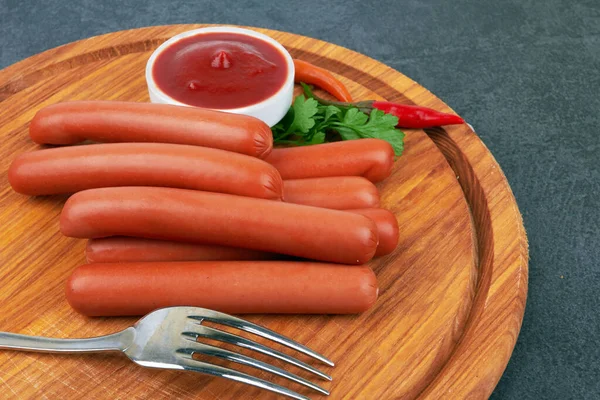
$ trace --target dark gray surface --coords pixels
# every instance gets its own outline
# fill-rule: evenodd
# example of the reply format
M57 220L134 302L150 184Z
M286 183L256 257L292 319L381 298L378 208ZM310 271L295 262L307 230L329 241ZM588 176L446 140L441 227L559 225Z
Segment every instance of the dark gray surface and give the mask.
M472 123L503 168L514 191L524 219L530 243L530 268L529 295L523 328L510 363L492 398L497 399L600 399L600 321L599 312L600 266L600 131L597 126L600 107L600 0L507 0L427 0L360 2L315 0L286 3L282 1L117 1L48 1L0 0L0 68L49 48L102 33L143 26L182 23L229 23L278 29L322 39L364 53L399 70L431 90Z

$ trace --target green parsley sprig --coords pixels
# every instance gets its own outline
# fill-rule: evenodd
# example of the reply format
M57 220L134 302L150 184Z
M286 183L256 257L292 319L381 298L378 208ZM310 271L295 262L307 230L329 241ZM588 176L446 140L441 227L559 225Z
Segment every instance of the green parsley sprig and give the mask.
M292 105L282 120L272 128L274 144L294 145L296 146L318 144L333 140L338 135L343 140L352 140L364 138L375 138L385 140L391 144L397 157L402 154L404 147L404 133L396 128L399 118L376 109L370 110L369 115L356 106L346 106L326 104L318 100L313 94L309 86L302 84L305 93L296 97Z

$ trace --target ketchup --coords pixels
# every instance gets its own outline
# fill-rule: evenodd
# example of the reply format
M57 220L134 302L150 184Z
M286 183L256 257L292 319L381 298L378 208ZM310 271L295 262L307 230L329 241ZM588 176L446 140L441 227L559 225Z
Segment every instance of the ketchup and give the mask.
M284 84L287 74L287 64L283 54L270 43L248 35L233 33L203 33L180 40L171 45L158 55L153 67L154 80L159 89L172 98L187 105L218 109L233 109L251 105L266 99L276 93Z

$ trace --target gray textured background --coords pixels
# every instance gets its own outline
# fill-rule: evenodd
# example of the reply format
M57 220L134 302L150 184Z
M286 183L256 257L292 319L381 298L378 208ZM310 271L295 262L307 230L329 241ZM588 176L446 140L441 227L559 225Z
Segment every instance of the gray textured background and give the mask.
M504 169L522 211L530 243L530 268L529 295L523 328L509 365L492 399L600 399L600 291L600 132L597 125L600 107L600 0L424 0L359 2L322 0L284 1L185 1L181 0L101 1L48 1L0 0L0 68L52 47L102 33L143 26L182 23L229 23L278 29L322 39L364 53L399 70L431 90L471 123Z

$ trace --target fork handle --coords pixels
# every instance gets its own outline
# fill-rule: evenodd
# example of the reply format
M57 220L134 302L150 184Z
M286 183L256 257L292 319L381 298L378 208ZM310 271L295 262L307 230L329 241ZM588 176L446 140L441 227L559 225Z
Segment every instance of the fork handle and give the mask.
M90 352L117 351L124 351L133 341L135 334L135 330L132 326L122 331L110 335L81 339L61 339L27 335L4 332L0 332L0 349L10 349L24 351L47 352L69 353Z

